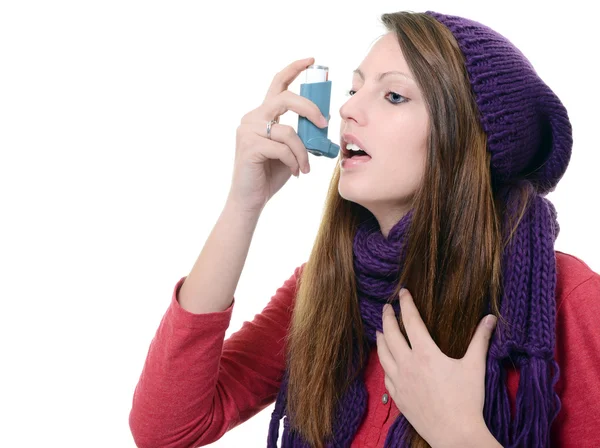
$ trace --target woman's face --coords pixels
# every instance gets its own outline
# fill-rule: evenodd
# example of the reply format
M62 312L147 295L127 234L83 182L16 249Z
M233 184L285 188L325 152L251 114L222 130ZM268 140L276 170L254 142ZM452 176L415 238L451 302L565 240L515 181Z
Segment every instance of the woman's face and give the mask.
M429 117L421 95L402 53L395 34L391 32L381 37L374 45L353 75L351 96L340 108L341 121L340 140L342 164L338 190L342 197L365 207L378 219L382 231L386 237L391 227L410 209L412 198L422 179L426 158ZM344 153L346 146L353 138L357 139L359 146L370 155L361 159L347 159ZM401 72L405 75L387 72Z

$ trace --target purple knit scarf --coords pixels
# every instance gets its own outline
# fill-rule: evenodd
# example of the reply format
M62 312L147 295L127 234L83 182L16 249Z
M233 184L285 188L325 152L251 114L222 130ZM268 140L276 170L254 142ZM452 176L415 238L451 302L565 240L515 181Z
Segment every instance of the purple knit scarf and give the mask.
M510 243L503 252L503 290L500 309L508 325L499 320L488 351L485 385L484 418L490 431L504 447L548 447L550 443L550 427L560 408L560 400L554 389L560 372L554 358L555 336L555 302L556 268L554 243L559 231L555 208L550 201L538 194L531 202ZM364 222L358 228L354 242L354 267L356 276L359 305L366 335L371 347L376 343L375 330L382 332L382 307L397 285L405 255L406 238L412 219L412 209L391 230L386 240L374 218ZM367 399L367 391L361 374L350 386L339 402L333 427L333 438L325 442L327 447L349 447L365 414ZM310 447L299 434L290 430L290 422L286 412L286 399L288 370L284 374L270 424L267 444L269 448L277 447L280 420L285 414L282 447ZM389 428L384 447L404 447L408 445L404 436L410 425L404 416L400 415ZM517 366L520 372L520 380L516 400L516 413L512 420L506 381L505 361ZM507 230L506 216L516 211L516 189L506 190L505 199L509 205L505 214L504 232ZM397 316L400 312L397 299L393 304Z

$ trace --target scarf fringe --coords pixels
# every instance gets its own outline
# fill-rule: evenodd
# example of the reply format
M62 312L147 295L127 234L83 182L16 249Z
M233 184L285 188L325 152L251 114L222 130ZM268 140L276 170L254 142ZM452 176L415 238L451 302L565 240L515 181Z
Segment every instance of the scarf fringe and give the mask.
M554 359L547 360L537 357L527 358L519 359L520 380L516 400L516 415L512 430L510 447L526 446L531 447L549 447L551 426L560 409L560 399L554 388L559 376L559 367Z
M487 364L487 369L485 387L484 419L490 431L502 446L506 447L509 442L509 429L511 421L510 404L506 383L506 373L502 365L502 360L496 359L488 355Z

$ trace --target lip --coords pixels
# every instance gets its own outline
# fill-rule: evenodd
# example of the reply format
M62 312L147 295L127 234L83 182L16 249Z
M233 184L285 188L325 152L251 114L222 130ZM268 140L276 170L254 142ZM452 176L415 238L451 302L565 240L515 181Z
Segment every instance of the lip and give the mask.
M341 147L343 158L349 158L349 152L347 149L347 143L351 143L355 144L365 151L369 157L372 157L371 153L366 150L364 144L354 134L348 133L344 133L341 137L341 143L342 143Z
M368 164L371 160L371 157L360 156L362 157L342 158L340 167L341 167L342 172L355 169L362 165Z

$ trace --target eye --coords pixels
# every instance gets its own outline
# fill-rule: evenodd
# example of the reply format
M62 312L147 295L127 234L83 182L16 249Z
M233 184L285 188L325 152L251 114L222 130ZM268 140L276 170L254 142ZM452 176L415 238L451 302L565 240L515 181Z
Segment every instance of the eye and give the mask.
M390 101L392 104L399 104L403 103L407 101L407 98L397 93L392 91L388 91L386 95L390 95L390 96L395 99Z
M395 105L397 104L401 104L408 101L408 98L404 97L404 96L392 91L387 91L386 96L390 95L392 99L389 102ZM354 90L347 90L346 92L346 96L351 96L355 94L357 92Z

